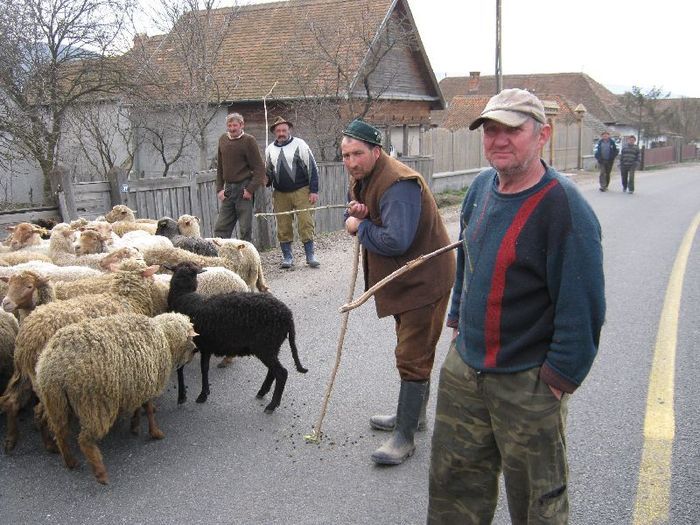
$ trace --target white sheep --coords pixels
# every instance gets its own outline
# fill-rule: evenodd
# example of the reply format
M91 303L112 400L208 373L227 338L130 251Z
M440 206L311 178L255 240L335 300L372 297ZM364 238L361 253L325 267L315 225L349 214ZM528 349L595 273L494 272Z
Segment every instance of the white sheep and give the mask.
M201 232L199 218L191 215L183 214L178 218L177 222L179 233L184 236L197 238L201 238Z
M228 259L233 265L233 270L241 276L253 292L256 289L261 292L265 292L269 291L263 272L261 260L259 253L253 244L247 241L236 239L229 239L213 238L213 242L218 246L220 258Z
M71 418L77 417L80 428L78 443L99 483L106 484L109 478L96 442L106 435L121 412L132 413L131 433L138 433L141 406L145 408L148 419L150 437L161 440L164 435L155 422L152 400L162 393L173 370L190 362L195 347L192 338L196 335L188 318L182 314L168 313L152 318L137 314L123 314L87 320L62 328L49 341L37 364L36 380L37 392L67 468L75 468L78 463L68 445Z
M58 266L54 264L40 261L31 261L29 262L7 267L0 266L0 277L9 277L22 271L29 270L39 273L49 278L54 282L65 281L74 281L102 274L99 270L83 266Z

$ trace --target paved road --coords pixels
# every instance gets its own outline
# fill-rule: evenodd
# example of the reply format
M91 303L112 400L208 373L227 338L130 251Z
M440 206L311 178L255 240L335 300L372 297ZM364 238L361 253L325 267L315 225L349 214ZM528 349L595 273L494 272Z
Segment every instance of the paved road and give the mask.
M324 438L318 446L304 442L318 416L326 383L333 366L341 318L336 309L346 301L350 277L351 242L332 252L321 252L321 270L300 268L270 282L273 291L295 311L301 360L311 370L304 376L294 371L287 345L281 351L290 375L281 407L271 416L263 413L264 402L254 398L266 372L261 364L252 358L239 359L228 370L213 368L210 376L212 393L205 405L193 403L200 384L196 365L186 371L191 400L177 407L174 381L159 401L157 417L167 438L157 442L129 435L127 421L118 424L101 445L111 482L106 488L97 484L84 463L77 471L67 471L58 457L43 452L28 415L23 420L21 441L12 456L0 456L0 523L297 524L423 524L426 506L430 431L419 434L417 454L403 465L392 468L376 468L368 457L386 436L368 429L367 416L394 407L399 385L391 351L393 328L391 320L377 320L371 302L351 313L342 362L324 424ZM571 464L571 524L631 524L642 448L647 386L664 296L678 247L700 205L700 170L697 165L639 174L637 194L599 193L592 182L580 187L599 215L603 226L609 312L598 359L587 381L572 398L568 430ZM700 345L700 247L693 243L684 284L676 360L675 403L676 429L673 460L671 523L699 523L700 416L698 409L700 366L694 352ZM442 362L448 346L447 329L439 346L438 362ZM508 523L507 512L501 503L495 523ZM452 237L457 237L457 221L449 221ZM432 418L435 397L428 406Z

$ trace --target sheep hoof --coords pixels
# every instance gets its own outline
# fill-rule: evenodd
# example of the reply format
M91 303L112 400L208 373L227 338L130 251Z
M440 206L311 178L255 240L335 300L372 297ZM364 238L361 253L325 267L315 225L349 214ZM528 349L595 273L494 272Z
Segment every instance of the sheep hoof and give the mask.
M163 432L159 430L149 433L152 439L160 440L164 438L165 436Z
M108 483L108 478L106 474L106 473L103 475L96 475L96 478L97 482L103 485L107 485Z
M264 413L268 414L272 414L277 407L278 406L274 405L271 403L264 409Z
M16 445L16 439L8 438L6 438L4 446L4 450L5 454L7 454L11 453L14 449Z
M79 461L74 458L64 459L65 464L68 469L72 470L79 466Z
M187 399L186 395L182 395L184 396L178 396L177 403L178 405L183 404L185 403Z
M256 399L262 399L264 398L264 394L258 393L256 395Z
M196 402L199 403L205 403L209 395L202 393L197 397Z

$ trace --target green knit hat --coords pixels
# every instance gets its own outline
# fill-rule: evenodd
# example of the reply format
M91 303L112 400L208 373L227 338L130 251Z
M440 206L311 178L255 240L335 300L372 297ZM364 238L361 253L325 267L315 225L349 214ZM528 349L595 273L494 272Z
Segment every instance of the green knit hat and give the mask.
M363 120L359 118L351 122L342 133L347 136L353 138L375 145L380 146L382 145L382 136L380 131Z

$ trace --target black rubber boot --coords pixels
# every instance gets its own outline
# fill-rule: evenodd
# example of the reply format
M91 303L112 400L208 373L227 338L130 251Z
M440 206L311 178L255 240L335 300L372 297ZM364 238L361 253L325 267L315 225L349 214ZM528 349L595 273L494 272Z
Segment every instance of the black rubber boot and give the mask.
M292 253L291 242L281 242L280 246L283 256L282 263L281 261L280 268L289 269L293 264L293 258Z
M370 417L370 425L373 429L377 430L390 432L394 430L395 426L396 417L395 413L390 415L376 415ZM427 428L426 414L426 410L430 395L430 381L427 381L426 391L423 404L419 416L417 431L423 431Z
M306 263L312 268L317 268L320 266L320 262L315 258L314 251L314 244L313 240L302 243L304 247L306 258Z
M418 382L401 381L395 428L390 439L372 454L372 460L376 463L386 465L396 465L400 464L413 454L415 449L414 434L417 429L419 417L424 401L428 385L428 381Z

